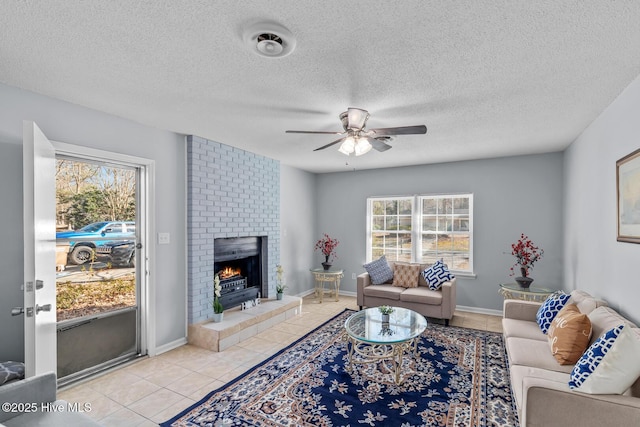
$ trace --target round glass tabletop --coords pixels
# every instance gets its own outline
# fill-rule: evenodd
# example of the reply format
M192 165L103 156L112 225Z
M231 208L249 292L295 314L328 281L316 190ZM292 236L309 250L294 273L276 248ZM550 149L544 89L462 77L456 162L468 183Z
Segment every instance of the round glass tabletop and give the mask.
M345 323L345 327L347 332L351 337L360 341L375 344L380 344L395 343L407 341L417 337L427 328L427 320L420 314L408 309L395 307L393 312L389 316L389 322L383 322L381 313L377 307L359 311L348 318Z
M548 289L535 286L530 286L529 288L525 288L516 283L507 283L505 284L500 284L500 287L505 290L509 291L525 293L540 294L549 294L554 291Z

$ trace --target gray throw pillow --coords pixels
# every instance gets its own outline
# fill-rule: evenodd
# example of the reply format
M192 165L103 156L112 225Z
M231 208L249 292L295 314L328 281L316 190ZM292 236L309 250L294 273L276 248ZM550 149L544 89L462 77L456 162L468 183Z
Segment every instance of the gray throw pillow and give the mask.
M392 270L387 261L385 255L383 255L378 259L371 262L363 265L363 266L369 275L373 285L383 284L384 283L392 280L394 276L393 270Z
M0 385L15 379L23 379L25 374L25 367L23 363L19 362L5 361L0 363Z

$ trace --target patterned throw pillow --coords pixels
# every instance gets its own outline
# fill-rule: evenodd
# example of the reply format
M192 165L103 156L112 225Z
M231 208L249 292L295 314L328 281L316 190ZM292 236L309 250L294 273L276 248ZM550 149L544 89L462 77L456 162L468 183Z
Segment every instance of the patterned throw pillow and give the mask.
M544 302L538 310L536 316L536 320L542 332L546 335L551 323L557 314L562 309L571 296L561 291L558 291L550 295Z
M629 326L622 324L608 331L595 341L587 350L576 364L570 376L569 387L574 390L591 394L622 394L633 384L640 375L640 338Z
M393 286L408 288L414 288L418 286L418 280L420 272L420 265L416 264L400 263L396 262L394 265L394 269Z
M23 363L10 361L6 361L4 362L0 362L0 385L12 380L17 379L23 379L25 374L25 367Z
M425 269L422 273L423 276L428 285L431 290L438 290L442 284L451 280L455 277L448 269L444 263L439 260L431 266Z
M547 334L551 352L560 365L573 365L579 360L589 345L592 330L590 318L585 314L580 312L577 305L573 304L566 304L564 308L556 315L549 328Z
M391 281L394 277L394 273L387 261L384 255L378 259L371 262L363 265L363 266L369 275L371 280L371 283L375 285L380 284Z

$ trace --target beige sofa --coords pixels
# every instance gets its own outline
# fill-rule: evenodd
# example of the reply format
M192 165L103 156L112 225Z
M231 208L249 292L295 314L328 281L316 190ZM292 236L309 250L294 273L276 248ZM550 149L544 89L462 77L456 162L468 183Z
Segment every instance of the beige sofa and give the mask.
M456 306L456 279L443 283L439 290L431 290L420 273L418 280L418 286L414 288L406 288L394 286L390 283L375 285L371 284L369 274L365 272L357 276L357 303L360 308L367 307L375 307L385 305L407 308L415 311L426 317L441 319L448 325L454 314ZM420 271L424 270L428 265L424 264L420 266ZM395 263L390 261L389 265L393 270Z
M521 426L640 426L640 378L622 395L588 394L571 390L568 385L573 365L560 365L552 355L547 337L540 329L536 321L536 314L541 303L508 299L504 301L503 331L510 367L510 378ZM591 321L592 331L591 344L605 332L623 322L635 328L635 332L640 334L640 330L604 303L581 291L573 291L569 302L577 305L581 313L587 314Z

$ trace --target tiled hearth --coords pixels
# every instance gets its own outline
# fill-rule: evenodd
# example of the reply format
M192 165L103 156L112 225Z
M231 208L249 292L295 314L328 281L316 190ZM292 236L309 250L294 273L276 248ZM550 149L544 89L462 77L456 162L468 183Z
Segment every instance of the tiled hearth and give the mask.
M244 310L237 308L225 311L222 322L215 323L211 321L206 321L189 325L188 332L188 343L206 349L218 352L223 351L280 323L300 314L302 306L302 298L284 295L282 300L263 300L260 304Z

